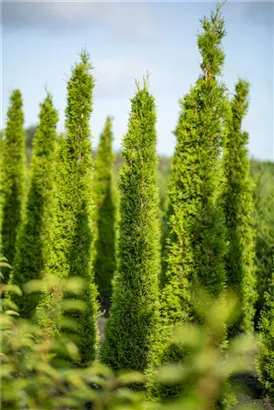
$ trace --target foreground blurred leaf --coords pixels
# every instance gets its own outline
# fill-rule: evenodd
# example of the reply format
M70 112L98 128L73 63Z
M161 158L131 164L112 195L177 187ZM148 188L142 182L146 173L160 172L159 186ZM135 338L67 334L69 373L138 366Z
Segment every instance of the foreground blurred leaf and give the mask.
M72 299L64 299L66 300L62 300L61 304L64 311L77 310L81 312L85 312L87 307L85 302L80 300Z

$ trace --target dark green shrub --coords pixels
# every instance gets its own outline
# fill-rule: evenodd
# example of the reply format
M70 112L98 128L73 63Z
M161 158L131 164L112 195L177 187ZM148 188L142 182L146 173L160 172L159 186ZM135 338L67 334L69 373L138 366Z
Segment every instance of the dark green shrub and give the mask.
M265 295L265 301L264 308L262 312L260 323L260 352L258 358L259 372L260 380L267 393L274 399L274 272L272 267L272 282L268 290Z
M32 153L33 149L33 144L34 138L37 132L37 125L32 125L28 127L27 127L25 131L26 133L26 151L27 163L30 164L31 160Z
M112 118L108 117L103 131L100 137L99 145L96 153L95 170L95 181L96 205L96 222L97 226L96 255L94 264L95 268L95 281L98 287L101 309L108 312L110 305L110 301L112 293L112 281L116 267L116 224L117 218L116 193L114 185L113 168L114 157L112 151L112 142L113 138L112 131Z
M258 329L258 325L265 300L265 293L269 288L272 279L271 274L272 276L274 241L274 214L273 210L274 196L274 162L262 162L252 160L251 163L251 174L255 183L254 196L255 211L254 216L256 235L256 243L255 247L256 253L256 271L257 287L258 296L256 305L255 328Z

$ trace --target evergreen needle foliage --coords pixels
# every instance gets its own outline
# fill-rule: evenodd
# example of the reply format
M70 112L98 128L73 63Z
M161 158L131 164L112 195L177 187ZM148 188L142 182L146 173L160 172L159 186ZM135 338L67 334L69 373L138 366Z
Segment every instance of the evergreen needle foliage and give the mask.
M265 301L265 292L268 291L272 279L271 279L273 264L274 234L274 214L273 210L274 198L274 162L267 162L251 161L251 173L252 177L255 182L256 189L254 191L255 219L256 241L256 287L258 294L256 306L255 325L256 331L258 328L258 324L260 320L261 314Z
M225 249L225 229L223 212L218 200L218 186L220 182L220 156L224 132L223 119L227 109L227 102L224 85L218 82L216 77L221 74L225 56L221 46L221 41L225 34L224 21L220 14L218 6L216 13L202 20L203 32L198 35L198 44L202 57L203 76L199 78L181 103L181 112L176 130L177 143L172 165L169 188L168 222L163 279L163 290L161 294L161 314L162 322L161 337L154 347L149 372L153 372L154 367L164 362L177 362L183 358L181 349L173 338L173 326L178 323L197 320L193 293L201 288L206 288L209 295L216 296L223 292L225 281L224 259ZM150 393L157 396L173 396L181 392L181 385L157 388L149 386Z
M192 312L191 292L193 288L206 286L209 293L217 295L223 290L225 276L224 265L225 237L224 221L221 208L217 204L217 187L220 180L219 159L222 142L223 128L223 117L226 111L225 88L223 84L219 84L216 78L221 72L224 60L224 53L221 47L221 41L225 33L223 20L218 11L209 18L202 21L203 32L198 36L198 44L203 60L201 65L204 75L198 79L195 85L181 103L181 112L176 130L177 144L173 160L169 190L168 229L168 235L166 249L166 260L165 283L162 313L173 322L190 319Z
M18 230L22 221L23 213L25 185L26 169L25 146L25 139L23 105L21 93L19 90L14 90L11 95L10 100L10 105L7 114L7 123L5 133L5 139L3 149L1 164L1 254L7 259L9 264L13 265L16 245L16 239L18 234ZM9 279L10 270L2 269L3 280L7 283Z
M14 271L12 277L12 283L17 285L22 288L27 281L34 279L40 279L48 256L51 244L51 238L53 227L53 214L55 210L54 203L54 192L56 161L56 138L57 140L56 128L58 117L57 112L54 107L51 95L49 93L40 107L39 124L34 138L31 165L30 186L26 206L26 216L19 236L14 265ZM30 317L34 310L37 304L37 298L33 295L24 295L24 297L14 297L19 308L21 317Z
M272 269L272 282L270 286L268 291L266 292L264 309L262 313L260 324L260 341L259 368L259 374L261 382L264 387L273 399L274 397L274 272Z
M4 138L4 134L3 130L0 130L0 169L2 173L3 155L5 141ZM2 228L2 212L3 198L2 193L1 191L0 194L0 225ZM0 234L0 250L1 248L1 243L2 237ZM1 184L1 190L2 192L2 182L0 178Z
M248 107L248 102L249 84L245 81L240 79L237 84L235 90L235 95L231 103L231 115L228 116L227 123L228 129L223 161L225 182L223 199L227 230L228 246L228 251L226 255L226 264L227 284L239 295L240 309L239 319L230 330L230 334L235 334L241 331L248 332L253 330L253 322L255 310L254 306L256 301L255 280L255 266L254 262L255 256L255 238L252 221L254 209L252 194L252 183L250 175L248 153L247 149L248 139L248 133L241 130L242 119L246 114Z
M108 312L110 304L110 300L112 292L112 281L114 273L116 269L116 216L117 210L116 201L116 197L114 189L114 178L113 174L114 158L112 151L112 143L113 139L112 130L112 118L108 117L103 131L101 135L96 157L95 168L95 182L96 204L96 215L97 231L96 248L95 271L95 280L98 287L101 309Z
M78 365L84 366L95 358L97 338L97 311L96 294L93 276L92 259L94 235L94 228L93 224L94 216L93 173L89 122L92 109L92 92L94 85L88 56L84 51L81 55L81 60L73 69L72 74L67 86L68 94L66 113L66 137L61 139L60 155L57 178L58 200L56 211L57 222L53 238L53 247L45 269L46 273L62 278L80 277L86 284L84 291L79 298L86 304L86 310L73 309L65 313L67 317L76 321L79 328L73 335L78 346L81 359ZM50 308L50 304L56 305L56 298L62 295L56 295L52 288L52 294L48 294L39 307L38 311L42 325L48 327L50 332L66 332L70 330L62 328L62 323L52 323L46 313ZM73 295L67 292L62 296L67 299L74 299Z
M156 136L155 125L156 119L154 98L149 94L146 81L142 89L137 85L137 93L131 101L132 105L127 134L124 139L123 144L124 148L123 153L124 162L120 176L120 217L118 249L118 267L114 282L114 288L113 301L108 322L105 329L105 337L101 350L101 360L116 370L143 370L147 367L148 357L158 326L158 278L160 267L160 237L157 205L158 201L158 194L156 186Z

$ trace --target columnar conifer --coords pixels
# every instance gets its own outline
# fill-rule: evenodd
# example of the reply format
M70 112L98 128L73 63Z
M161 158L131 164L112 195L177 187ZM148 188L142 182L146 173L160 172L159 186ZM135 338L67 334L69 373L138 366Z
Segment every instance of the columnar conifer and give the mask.
M155 125L156 119L154 98L149 93L146 81L142 89L138 86L136 95L131 101L132 105L127 134L124 138L123 144L124 148L123 153L124 162L120 176L120 217L118 251L118 267L114 282L114 289L113 300L109 319L105 329L105 338L101 350L101 360L115 370L128 369L141 371L146 368L149 354L158 323L158 278L160 266L160 239L158 213L157 209L158 197L156 185L156 138Z
M254 180L256 188L254 191L255 218L256 243L255 247L256 253L256 288L258 295L256 304L255 325L255 329L257 330L263 308L265 301L265 293L269 288L271 281L273 262L274 236L274 214L273 210L274 196L274 163L269 161L270 162L253 161L251 163L251 171L252 179Z
M57 113L53 105L52 97L49 93L40 107L39 123L33 143L33 150L31 163L30 186L26 206L26 212L25 219L18 240L16 252L12 282L22 288L25 282L34 279L40 279L42 275L51 245L51 241L52 231L54 227L53 223L54 203L54 193L56 162L56 127L58 119ZM37 303L37 298L29 295L24 295L24 297L17 297L16 302L20 309L20 313L21 317L30 317Z
M254 306L256 298L255 283L255 267L254 262L255 254L254 231L252 225L252 219L254 211L252 193L252 184L249 169L249 161L247 148L248 138L248 133L241 130L241 126L242 120L246 113L248 108L248 101L249 83L240 79L236 85L235 94L231 104L231 114L227 118L227 125L228 129L224 153L224 157L223 161L225 182L223 198L227 230L228 246L228 251L226 257L226 265L227 283L239 296L239 300L240 304L239 308L241 312L238 320L230 331L231 335L241 331L252 331L255 308Z
M76 334L79 351L81 358L78 365L83 366L95 358L97 337L97 311L96 296L92 263L94 239L94 201L92 153L89 122L92 109L92 92L94 84L88 55L84 51L81 55L81 61L73 68L71 77L67 85L68 96L66 112L66 136L60 140L60 158L58 164L57 186L58 190L58 202L56 208L56 226L53 239L54 246L45 269L45 273L55 275L60 278L80 277L85 281L85 288L80 297L86 306L86 311L81 311L74 309L70 310L68 316L76 321L79 326ZM40 313L48 308L54 295L48 295L39 308L41 325L48 326L49 318ZM73 298L72 294L66 293L63 298ZM62 332L62 328L56 330Z
M8 261L11 266L14 260L17 234L22 220L24 203L26 167L25 148L25 141L24 120L22 96L20 90L16 90L11 93L10 104L7 115L7 123L5 133L5 141L2 154L1 185L1 200L2 204L1 227L1 253ZM2 269L3 278L3 282L8 282L10 270Z
M264 308L261 316L260 327L260 342L259 365L259 372L260 380L262 384L270 396L274 398L274 271L272 271L272 282L269 287L267 293L266 291Z
M203 60L201 66L203 73L181 103L181 112L176 130L177 143L172 165L171 179L169 188L168 231L166 254L165 288L163 302L163 316L167 315L172 322L190 319L192 312L191 292L194 288L206 286L209 293L217 295L223 290L225 275L224 266L225 234L222 210L217 206L216 195L217 187L220 180L219 159L222 144L223 126L223 118L226 108L225 86L217 81L217 76L221 74L225 56L221 46L221 41L225 34L224 22L218 11L208 19L204 18L202 22L203 31L198 37L198 44Z
M225 252L225 229L223 212L218 200L218 186L220 182L220 157L224 133L223 118L227 109L227 102L224 85L216 78L221 74L225 56L220 43L225 35L224 22L218 7L216 13L202 20L203 32L198 35L198 44L202 57L201 67L203 74L181 102L181 111L176 131L177 143L172 165L169 188L169 200L167 220L168 225L163 276L163 290L161 294L161 336L158 343L154 346L149 373L157 365L166 362L177 362L183 358L181 348L173 340L173 328L177 323L195 320L193 292L201 288L206 288L209 294L216 296L223 291L225 282L224 256ZM148 387L152 395L172 396L181 390L181 386L158 387L153 384Z
M4 146L4 131L2 130L0 130L0 169L2 173L3 156ZM2 227L2 208L3 198L0 191L0 227ZM2 237L0 234L0 250L1 248L1 241ZM1 192L2 190L2 182L1 184Z
M96 218L97 230L96 245L95 268L95 280L98 287L101 308L108 311L110 304L110 300L112 292L112 281L116 266L116 201L113 176L114 157L112 151L112 142L113 138L112 131L112 118L108 117L103 131L101 135L96 157L95 168L95 182L96 204Z

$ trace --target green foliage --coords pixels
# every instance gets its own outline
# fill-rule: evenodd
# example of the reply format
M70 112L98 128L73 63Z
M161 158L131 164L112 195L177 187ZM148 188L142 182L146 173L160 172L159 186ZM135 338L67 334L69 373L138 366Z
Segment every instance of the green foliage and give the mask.
M225 54L222 47L222 42L223 38L226 34L225 29L225 22L220 13L221 8L225 2L220 2L217 0L216 12L212 12L210 18L204 17L201 21L202 28L202 32L198 34L198 45L202 58L202 62L200 66L204 74L204 79L215 79L215 77L221 75L225 59Z
M222 141L223 130L222 119L226 111L225 86L217 82L214 75L220 72L223 61L223 52L220 45L224 33L222 17L218 13L202 21L204 32L199 36L198 43L203 59L204 76L198 79L195 85L181 103L181 112L176 130L177 144L172 166L169 189L168 234L166 248L166 263L164 275L164 288L162 302L162 315L173 323L182 320L189 320L192 314L191 289L202 286L207 286L209 293L217 295L223 290L225 277L224 266L224 253L225 249L224 234L224 222L221 208L218 206L216 193L218 184L220 180L219 159Z
M14 260L17 234L22 220L23 214L25 183L25 168L26 164L25 153L25 132L23 127L24 123L23 104L21 93L18 89L12 92L10 99L10 105L7 114L7 123L5 133L5 140L1 162L1 254L7 258L9 263L12 265ZM8 281L10 272L4 268L2 272L3 276L3 280Z
M28 127L27 127L25 131L26 133L26 149L27 163L30 164L31 160L32 153L33 147L33 143L35 136L37 132L37 127L36 125L32 125Z
M152 375L153 385L148 385L149 389L153 388L155 396L159 396L161 391L162 400L168 405L173 405L175 396L179 397L178 403L180 403L182 408L206 408L210 409L219 408L229 408L236 403L235 391L232 384L227 382L232 375L238 372L252 371L253 356L257 348L257 344L253 335L246 336L242 335L234 339L223 350L223 341L226 336L226 328L233 323L237 314L237 299L232 295L220 295L216 298L209 295L204 292L197 292L197 302L195 306L196 315L204 325L191 323L177 324L170 334L170 343L179 346L185 357L184 362L179 362L172 360L163 366L154 370Z
M95 274L95 281L98 287L101 306L102 310L106 309L108 313L110 305L110 300L112 293L112 281L116 267L116 222L117 218L116 193L114 185L113 168L114 157L112 151L112 118L108 117L103 131L100 137L100 142L96 153L95 172L96 210L97 235L96 244L96 256L94 264Z
M54 339L50 338L46 330L27 320L18 317L17 308L11 300L3 298L4 293L15 293L22 296L19 286L0 284L1 333L1 408L12 410L32 409L41 410L72 410L88 408L100 410L168 410L171 405L173 410L189 409L208 410L215 408L227 387L225 381L229 375L250 371L252 364L252 358L256 350L256 339L249 337L241 337L233 340L225 357L219 347L219 341L223 336L224 327L223 323L228 321L236 303L229 299L205 300L201 297L198 307L199 314L204 317L204 326L188 325L177 327L174 336L182 346L192 352L191 358L187 364L170 364L160 368L154 373L158 384L193 386L183 390L178 398L171 403L151 403L143 392L136 392L130 387L137 384L142 386L146 381L145 376L138 372L122 372L116 376L107 366L96 363L84 369L69 366L65 369L56 366L55 357L61 352L70 364L79 353L74 341L67 336L59 335ZM54 287L70 291L75 297L72 302L63 301L63 320L69 328L77 328L79 323L69 320L64 313L81 301L80 297L85 285L79 278L62 279L54 278ZM47 284L43 281L37 280L24 284L29 293L47 292ZM58 320L57 310L51 312L53 320ZM6 263L1 259L1 267Z
M258 298L257 297L255 324L257 329L259 319L264 303L264 294L269 287L271 280L271 276L273 261L274 235L274 215L273 211L274 191L274 166L273 162L259 161L252 159L250 161L250 174L252 179L254 210L252 217L256 235L255 241L256 259L256 275ZM166 188L169 179L170 159L159 156L159 189L161 200L160 202L162 210L166 206L167 200L167 195ZM162 224L164 228L162 231L163 244L167 233L166 224L166 216L163 210L162 215Z
M4 137L4 131L2 130L0 130L0 169L2 172L3 156L4 146L5 142ZM2 228L2 204L3 200L2 199L2 195L0 195L0 225ZM0 236L0 249L1 247L1 234ZM1 192L2 190L2 181L1 183Z
M224 85L217 82L215 75L221 73L224 56L221 46L221 41L224 35L224 22L217 9L216 14L212 14L210 18L202 21L203 32L198 36L198 43L203 59L202 67L205 74L198 79L195 85L181 103L181 112L176 130L177 143L170 176L167 220L168 228L165 250L165 258L163 266L163 289L161 295L161 334L154 346L150 364L149 373L153 372L153 368L160 364L171 361L177 362L186 360L186 355L172 338L173 328L176 323L192 321L197 319L195 311L193 296L194 290L206 287L209 294L217 296L223 291L225 282L224 260L225 248L225 230L223 213L218 201L218 185L220 181L220 155L224 130L223 123L223 118L227 110ZM155 391L152 387L151 392L164 397L178 395L181 387L173 388L168 387Z
M63 369L55 365L55 358L61 353L69 363L78 359L79 352L73 340L62 334L53 339L49 337L47 330L42 328L30 321L18 318L17 308L11 300L1 297L1 408L12 410L30 409L43 410L61 410L68 409L72 410L88 408L103 409L142 409L141 405L144 401L143 395L130 391L127 387L129 383L138 382L143 382L143 376L137 373L127 374L115 377L111 370L98 363L84 369L76 369L72 366ZM80 296L83 291L85 284L75 279L55 280L54 287L67 290L75 296L74 300L62 302L63 316L62 320L65 325L70 328L78 329L77 322L69 320L66 316L66 312L77 307L82 309ZM25 284L25 288L32 293L48 291L44 281L37 280ZM1 284L1 296L5 293L16 293L18 297L22 294L18 286ZM57 311L51 310L52 320L58 320ZM1 267L5 263L1 261Z
M66 133L56 136L57 114L49 94L41 105L39 127L31 126L24 131L21 93L17 89L12 93L6 130L0 133L1 197L0 209L1 229L0 282L1 340L1 406L6 409L69 410L89 408L97 410L171 410L207 410L228 408L236 404L232 375L243 372L254 373L255 340L252 335L254 313L256 308L255 325L259 331L260 349L257 358L257 371L266 393L274 397L274 289L273 269L274 217L273 163L249 162L247 152L248 134L240 129L248 107L248 83L240 79L234 97L230 102L224 84L219 81L225 57L221 42L225 34L224 21L220 14L222 3L217 2L217 11L201 21L203 30L197 37L202 59L201 68L203 73L181 103L181 112L176 130L177 144L171 171L169 159L161 158L157 169L155 121L155 103L145 80L143 88L137 85L122 155L112 153L112 119L108 116L98 147L94 174L89 122L92 109L93 79L88 55L84 52L79 63L73 69L67 88ZM102 339L100 358L104 364L97 363L98 321L97 289L95 282L99 286L101 308L108 311L112 297L113 302ZM231 298L226 285L235 290L239 300ZM251 176L255 182L253 209ZM26 168L25 154L31 162L31 169ZM257 288L255 292L255 251ZM226 341L228 328L232 337ZM119 181L120 193L114 189Z
M170 173L170 161L168 157L159 157L159 162L157 176L157 182L159 190L159 198L160 200L159 205L161 225L161 261L162 267L160 275L160 286L163 279L164 263L164 258L163 258L166 240L168 230L167 221L168 197L167 192Z
M54 226L55 198L54 191L54 187L56 176L56 138L57 140L56 128L58 116L53 104L51 95L49 93L40 107L39 123L33 144L33 151L31 165L30 186L26 206L26 213L24 222L19 236L14 263L14 268L11 280L12 283L22 287L24 283L32 279L37 279L41 278L52 243L52 233ZM16 298L16 302L19 308L21 317L30 317L32 314L38 302L36 297L25 295L25 298Z
M271 397L274 398L274 271L272 267L272 282L265 296L265 303L264 308L262 312L260 323L260 351L258 359L259 371L260 380L262 384Z
M156 184L156 138L155 125L156 119L154 98L149 94L146 83L142 89L138 85L137 93L131 101L132 106L127 133L123 142L124 149L123 153L124 161L120 177L120 217L118 249L118 267L114 282L114 288L113 301L108 322L105 329L105 337L101 349L101 360L116 370L143 370L147 367L148 357L158 326L158 277L160 269L160 237L157 205L158 201L158 194Z
M258 329L258 324L262 309L263 309L265 299L264 298L265 293L269 288L272 278L274 239L274 214L273 210L274 196L274 162L265 162L251 161L251 174L255 184L254 196L255 210L254 216L256 232L256 272L258 296L256 307L255 325Z
M227 285L233 288L239 295L240 306L239 307L240 312L239 319L230 330L231 334L241 331L247 332L253 330L253 322L255 310L254 307L256 299L255 282L255 266L254 262L255 256L254 230L252 221L254 208L252 194L252 183L249 171L249 163L247 147L248 141L248 133L241 130L241 124L248 108L249 83L240 79L236 85L234 98L231 103L231 115L227 117L227 125L228 129L224 152L224 157L223 161L225 182L224 187L223 201L226 220L228 244L228 250L226 256Z
M66 111L66 137L60 138L60 157L58 165L57 182L57 189L56 224L53 234L52 246L49 252L45 270L46 275L55 275L60 278L68 278L76 276L85 280L86 286L80 298L88 307L86 312L71 309L66 315L70 318L74 318L80 324L78 332L73 333L79 349L81 359L78 364L84 366L95 359L97 338L97 305L92 262L94 239L94 205L93 182L93 169L91 149L89 121L92 108L92 92L94 85L93 79L90 71L91 67L86 53L82 53L80 62L74 67L67 87L68 93L68 99ZM61 295L54 289L45 297L38 309L40 322L51 333L62 332L62 327L50 320L46 312L52 303L58 307L58 301L63 297L69 299L73 297L68 291Z

